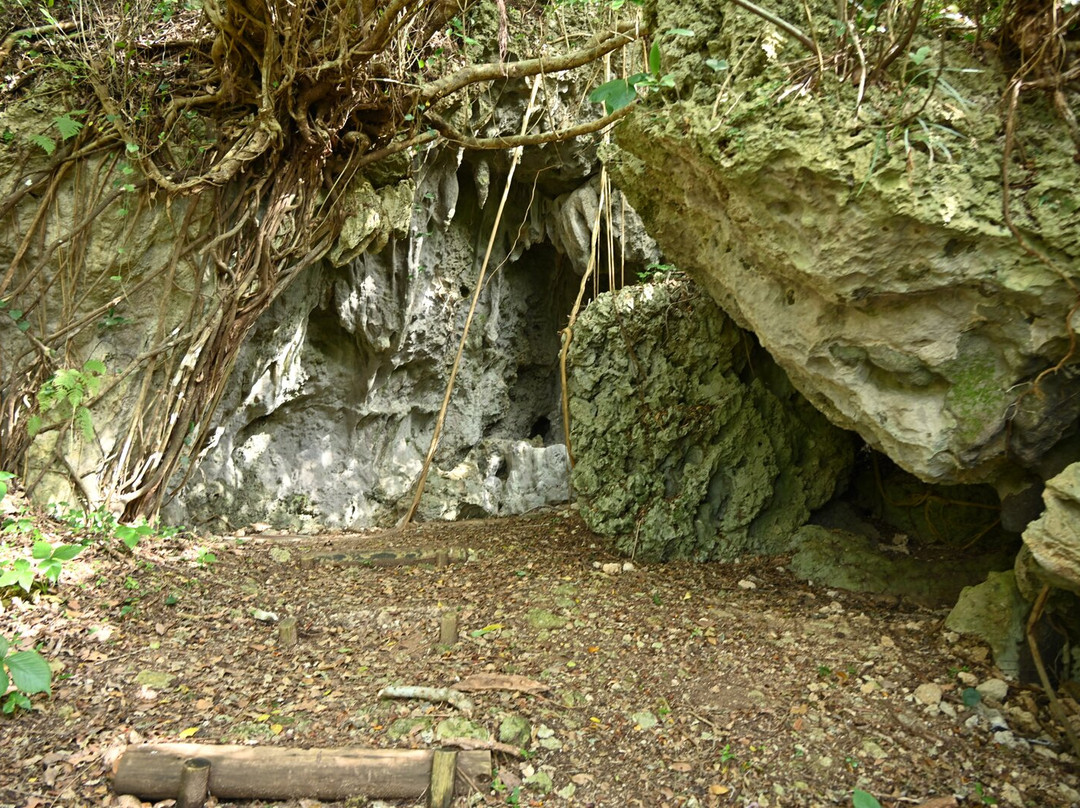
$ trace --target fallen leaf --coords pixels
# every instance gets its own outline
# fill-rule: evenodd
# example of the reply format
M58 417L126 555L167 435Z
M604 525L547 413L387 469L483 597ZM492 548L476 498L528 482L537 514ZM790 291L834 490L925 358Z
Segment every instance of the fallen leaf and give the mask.
M190 727L183 730L179 733L179 738L189 738L195 735L199 731L200 727Z
M730 791L729 787L719 784L713 784L709 786L709 793L713 795L722 795L726 794Z
M692 764L684 761L678 761L671 763L668 767L669 769L677 772L685 773L692 770Z

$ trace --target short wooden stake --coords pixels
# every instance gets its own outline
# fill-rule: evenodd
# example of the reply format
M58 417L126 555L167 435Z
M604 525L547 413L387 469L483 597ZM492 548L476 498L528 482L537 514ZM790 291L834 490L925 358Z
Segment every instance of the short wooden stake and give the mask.
M458 617L456 611L449 610L442 613L440 627L440 644L448 646L455 645L458 641Z
M436 558L436 567L439 568L447 567L449 564L449 551L446 549L441 549L437 551Z
M434 751L429 789L429 808L449 808L454 797L457 768L457 751L450 749L440 749Z
M297 619L294 617L287 617L280 622L279 627L279 644L284 647L289 647L297 644Z
M179 790L175 804L177 808L204 808L205 802L208 795L211 763L207 758L198 757L184 760L181 766Z

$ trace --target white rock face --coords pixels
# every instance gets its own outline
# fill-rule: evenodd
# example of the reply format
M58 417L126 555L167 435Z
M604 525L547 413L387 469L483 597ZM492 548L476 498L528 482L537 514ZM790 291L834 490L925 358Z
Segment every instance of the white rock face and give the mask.
M485 211L469 173L478 171L450 151L420 172L408 229L373 253L360 222L340 251L340 267L327 262L296 282L268 311L242 353L219 412L216 434L191 478L164 514L170 521L222 529L259 521L298 531L392 524L407 509L427 451L472 296L498 193L489 193ZM507 208L463 355L439 447L418 512L421 519L453 519L518 514L569 499L568 465L562 430L557 373L559 338L579 285L574 258L561 259L554 244L560 206L548 199L521 196ZM641 234L631 212L627 214L627 230Z

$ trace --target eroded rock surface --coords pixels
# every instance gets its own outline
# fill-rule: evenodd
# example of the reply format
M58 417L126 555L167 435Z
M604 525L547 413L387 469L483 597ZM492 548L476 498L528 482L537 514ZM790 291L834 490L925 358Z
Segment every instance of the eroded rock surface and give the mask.
M856 432L903 467L930 482L994 482L1004 493L1020 467L1041 476L1053 446L1074 433L1080 399L1067 372L1045 377L1032 395L1034 378L1069 352L1067 323L1076 295L1067 276L1080 266L1080 229L1076 225L1074 195L1080 176L1069 141L1046 108L1024 102L1017 138L1037 146L1025 183L1012 199L1012 220L1028 243L1037 244L1051 265L1028 251L1009 230L1002 215L1000 124L995 66L976 61L962 48L948 49L948 65L971 73L956 72L956 88L971 104L948 104L935 94L921 114L942 126L951 159L945 159L941 141L905 151L890 97L870 94L856 112L853 87L831 84L828 75L814 92L782 92L801 46L784 37L751 38L762 22L726 5L692 4L658 1L655 28L692 27L694 34L665 41L678 91L658 109L630 116L617 130L617 149L607 155L609 167L666 256L700 282L740 325L754 332L799 390L835 423ZM757 49L756 57L734 50L749 66L731 82L702 64L707 56L733 58L724 46Z
M720 559L751 552L768 553L786 549L793 530L830 498L851 463L851 437L832 426L793 389L775 365L706 295L680 281L630 287L595 299L574 327L569 379L574 488L587 524L597 532L618 536L619 548L630 555L651 560L674 558Z

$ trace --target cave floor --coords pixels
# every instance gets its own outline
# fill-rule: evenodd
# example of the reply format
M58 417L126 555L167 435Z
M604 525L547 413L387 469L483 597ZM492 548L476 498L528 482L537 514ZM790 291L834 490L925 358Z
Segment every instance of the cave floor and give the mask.
M35 698L33 712L0 717L0 806L140 805L111 793L109 775L126 744L176 741L316 747L432 748L439 723L457 712L446 702L377 698L386 685L446 687L475 674L517 675L520 689L471 691L471 725L456 725L451 734L497 734L509 715L525 719L532 731L524 756L495 750L493 779L454 805L700 806L851 806L856 787L875 796L882 806L1026 805L1041 808L1076 804L1076 764L1038 689L1013 685L1001 710L1014 735L999 736L964 703L965 687L995 677L985 648L942 632L944 613L810 586L787 573L783 557L737 564L624 565L607 540L590 533L572 509L512 519L439 524L361 536L294 537L271 535L153 538L126 555L95 545L69 564L55 593L30 601L8 600L0 613L0 634L32 638L55 669L53 695ZM439 646L440 615L458 611L459 642ZM297 645L282 646L274 617L297 619ZM393 567L370 553L423 551ZM286 802L218 802L222 805L346 805L296 799ZM451 549L449 566L423 563L439 549ZM71 540L53 523L51 541ZM419 799L380 803L395 806L422 805Z

